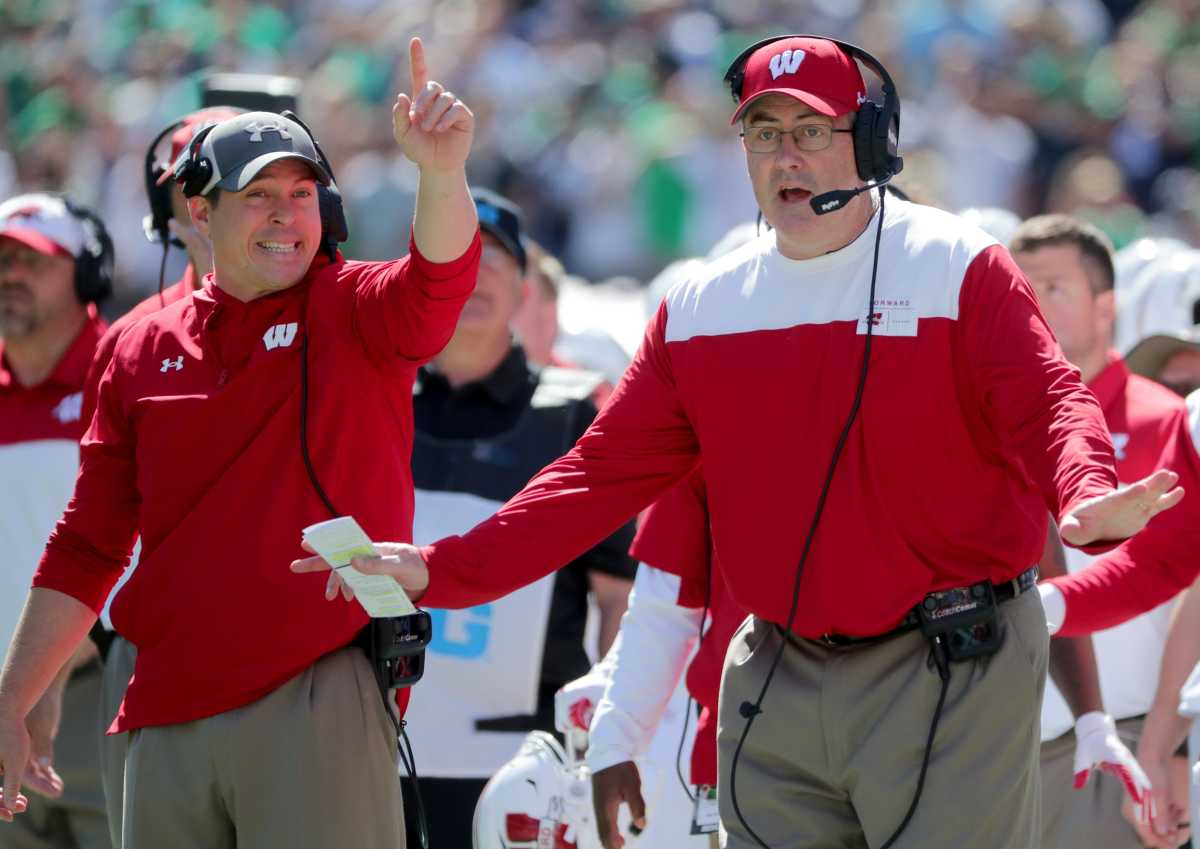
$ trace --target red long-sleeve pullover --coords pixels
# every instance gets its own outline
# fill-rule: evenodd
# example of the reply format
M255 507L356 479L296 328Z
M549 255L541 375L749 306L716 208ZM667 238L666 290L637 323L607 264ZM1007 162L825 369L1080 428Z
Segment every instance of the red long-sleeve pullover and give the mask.
M127 561L136 534L143 540L139 565L112 605L114 627L139 648L135 672L113 729L120 731L211 716L257 700L327 653L350 642L367 618L357 602L325 601L322 575L292 575L288 564L300 555L301 528L329 516L305 470L300 444L301 356L308 336L308 445L316 474L338 511L353 516L374 539L411 540L413 496L410 467L412 432L411 392L416 368L442 349L474 284L481 249L478 237L462 258L448 264L431 263L416 252L388 264L316 260L304 280L286 290L243 303L221 291L219 282L138 321L122 334L99 384L96 415L81 444L81 469L71 503L48 543L33 585L66 592L98 611Z
M891 629L928 591L982 580L1007 581L1037 561L1046 535L1047 508L1059 518L1080 500L1111 491L1116 483L1111 444L1100 408L1061 353L1037 307L1036 298L1004 248L951 214L889 199L880 247L878 284L871 314L875 334L864 398L837 469L805 571L794 629L801 636L875 634ZM842 250L800 262L779 255L772 233L715 262L668 294L630 367L594 424L570 452L538 475L496 515L462 537L450 537L424 549L431 580L425 603L441 607L468 606L494 598L570 560L652 501L703 460L715 550L732 597L745 610L778 623L786 621L797 564L838 434L852 405L864 346L876 225L874 219L861 236Z

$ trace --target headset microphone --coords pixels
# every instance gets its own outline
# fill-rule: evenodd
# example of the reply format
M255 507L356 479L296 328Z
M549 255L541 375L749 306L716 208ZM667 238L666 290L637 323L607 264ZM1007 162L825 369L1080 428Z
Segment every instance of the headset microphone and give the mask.
M818 215L824 215L841 209L859 194L887 185L894 175L890 174L881 179L854 189L836 190L820 194L810 199L810 203L814 212Z

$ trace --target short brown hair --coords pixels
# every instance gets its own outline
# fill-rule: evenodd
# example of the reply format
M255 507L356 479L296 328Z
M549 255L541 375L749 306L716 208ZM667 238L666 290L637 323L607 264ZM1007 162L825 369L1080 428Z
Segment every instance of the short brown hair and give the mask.
M1023 222L1012 237L1009 247L1011 254L1032 252L1045 247L1063 244L1075 244L1084 260L1093 292L1097 294L1113 290L1115 278L1112 243L1102 230L1088 222L1065 214L1048 214L1030 218Z

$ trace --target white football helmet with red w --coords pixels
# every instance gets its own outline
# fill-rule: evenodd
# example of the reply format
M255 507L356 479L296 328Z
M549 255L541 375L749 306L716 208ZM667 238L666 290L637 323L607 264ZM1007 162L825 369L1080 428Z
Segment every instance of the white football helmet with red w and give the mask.
M517 755L498 771L487 784L476 806L473 827L473 849L602 849L593 820L590 773L582 763L572 762L554 737L540 730L528 734Z

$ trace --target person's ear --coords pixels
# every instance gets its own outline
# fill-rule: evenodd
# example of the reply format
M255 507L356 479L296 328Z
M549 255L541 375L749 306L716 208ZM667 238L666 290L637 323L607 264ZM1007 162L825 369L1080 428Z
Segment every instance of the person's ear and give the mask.
M193 224L204 237L211 240L210 229L210 216L212 209L206 197L198 195L187 199L188 207Z

